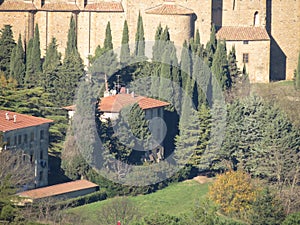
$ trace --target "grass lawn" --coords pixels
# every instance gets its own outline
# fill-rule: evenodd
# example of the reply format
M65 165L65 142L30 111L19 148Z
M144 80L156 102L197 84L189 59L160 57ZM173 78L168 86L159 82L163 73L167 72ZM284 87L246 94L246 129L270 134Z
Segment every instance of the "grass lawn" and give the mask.
M142 195L130 198L136 205L139 209L141 213L145 215L150 214L157 212L162 212L166 214L173 215L179 215L183 213L190 213L192 208L195 203L197 199L204 197L208 191L209 183L201 184L193 180L187 181L173 184L168 187L164 189L151 194L146 195ZM93 203L68 210L71 212L79 215L83 215L91 221L96 221L97 210L102 206L112 200L110 199L107 200Z

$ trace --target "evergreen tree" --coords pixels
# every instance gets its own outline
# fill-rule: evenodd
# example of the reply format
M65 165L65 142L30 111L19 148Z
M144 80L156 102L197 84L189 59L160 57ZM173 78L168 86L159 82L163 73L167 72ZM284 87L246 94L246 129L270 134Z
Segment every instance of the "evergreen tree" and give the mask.
M33 64L31 58L32 58L33 40L34 39L30 39L28 42L26 50L26 71L24 81L24 85L28 87L31 87L32 82L33 84L33 79L32 75L33 71Z
M70 22L70 28L68 32L68 36L67 47L65 53L65 57L63 61L63 64L59 72L59 76L56 84L57 94L57 99L60 105L64 106L72 103L73 102L76 89L80 80L84 75L84 65L77 48L77 43L75 21L72 15Z
M61 55L58 51L57 49L56 38L53 37L51 41L46 50L46 54L44 59L43 68L42 81L44 81L40 83L43 88L44 88L45 92L51 93L55 93L56 91L55 87L55 83L58 78L58 74L61 64Z
M213 74L219 82L223 90L224 90L231 87L231 81L228 70L228 64L227 57L226 46L225 42L221 41L220 41L217 46L217 49L213 58L212 66L211 69Z
M295 74L295 83L296 89L300 90L298 89L300 89L300 53L299 51L298 59L298 63L297 68L295 72L296 76Z
M14 79L18 82L19 85L22 85L24 81L25 71L25 55L22 43L21 36L20 34L19 37L18 42L14 49L11 59L10 66L10 77Z
M217 48L217 45L216 32L214 24L213 24L211 28L210 40L209 41L206 45L205 52L205 60L208 66L211 67L212 65L214 54Z
M129 39L129 34L127 20L124 21L124 22L122 38L122 43L120 55L120 63L123 65L127 65L130 61L130 56Z
M39 76L42 70L41 59L40 41L40 38L38 24L36 24L35 29L35 31L33 41L33 46L31 56L32 63L33 69L33 76L36 78L33 80L38 81Z
M1 29L0 44L0 71L3 71L5 74L6 78L8 78L10 73L10 58L14 48L16 44L13 38L13 33L10 25L5 25L3 29Z
M112 36L111 31L110 22L108 22L106 28L105 38L104 43L104 48L107 52L108 51L113 49Z
M162 54L161 51L160 45L161 37L163 30L162 26L161 25L160 23L159 26L157 28L155 35L155 42L152 48L152 60L153 62L161 60L160 59Z
M139 11L137 26L137 30L135 38L135 49L134 53L136 57L140 58L144 58L145 56L145 45L144 30L142 17Z
M181 86L180 73L179 69L178 60L176 52L176 47L175 47L173 42L170 42L171 54L170 52L171 66L171 78L173 86L173 91L174 95L172 99L173 99L172 103L176 110L180 113L181 107L181 99L182 93Z
M182 88L186 90L192 88L190 84L190 86L187 86L187 80L190 79L192 71L190 70L192 70L191 65L192 67L192 60L189 47L187 41L184 41L184 42L181 54L181 59L180 66L181 72Z
M233 86L237 83L237 79L238 79L241 73L238 67L237 66L236 54L235 47L233 44L232 49L229 53L228 58L228 69L231 81Z

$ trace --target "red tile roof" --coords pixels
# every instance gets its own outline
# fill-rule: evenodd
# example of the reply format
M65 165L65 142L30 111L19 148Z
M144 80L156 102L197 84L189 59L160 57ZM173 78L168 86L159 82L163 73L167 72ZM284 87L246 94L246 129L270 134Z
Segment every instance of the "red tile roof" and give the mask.
M1 4L0 5L0 11L33 11L37 10L33 3L26 3L22 1L5 1Z
M193 10L182 6L177 4L173 1L165 1L165 2L161 4L151 8L147 9L146 12L148 14L169 15L189 15L194 13L194 11Z
M30 127L53 122L53 120L26 115L8 111L2 110L0 110L0 131L4 132L23 128ZM6 118L6 113L8 113L9 119L8 121ZM16 122L14 122L14 120L13 116L16 115Z
M41 10L50 11L63 11L61 12L70 11L79 11L79 9L77 5L75 4L69 3L65 3L62 2L58 3L45 3L42 8Z
M49 197L53 197L58 195L62 195L68 193L82 190L92 188L98 187L98 185L86 180L78 180L70 182L69 182L50 186L31 190L18 193L19 196L33 199L37 199Z
M265 28L261 27L236 27L224 26L226 27L221 27L219 31L217 33L217 37L218 39L231 40L241 41L244 40L270 40L270 38Z
M161 107L167 106L170 104L169 103L158 100L151 98L140 96L134 96L133 98L131 94L116 94L118 95L114 95L102 98L100 103L99 110L103 112L119 112L122 108L131 104L138 103L142 110Z
M116 2L110 1L112 2L101 2L97 3L87 4L84 10L87 11L104 12L124 12L124 10L121 2Z
M76 107L76 105L72 105L68 106L62 108L68 111L75 111Z

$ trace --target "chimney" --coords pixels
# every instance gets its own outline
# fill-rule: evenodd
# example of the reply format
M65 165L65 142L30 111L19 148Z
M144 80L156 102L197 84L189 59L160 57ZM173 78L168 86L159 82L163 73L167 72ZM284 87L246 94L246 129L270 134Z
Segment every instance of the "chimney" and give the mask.
M10 121L9 120L10 118L9 117L9 113L7 111L5 115L6 120Z
M14 123L18 122L17 121L17 115L13 115Z

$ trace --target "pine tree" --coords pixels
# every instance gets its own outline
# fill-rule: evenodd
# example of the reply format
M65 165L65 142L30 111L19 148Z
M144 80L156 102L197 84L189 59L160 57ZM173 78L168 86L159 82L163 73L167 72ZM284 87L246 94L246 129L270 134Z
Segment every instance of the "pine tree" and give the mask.
M22 85L24 81L25 71L25 55L22 43L21 36L20 34L19 37L18 42L14 49L11 59L10 66L10 78L14 79L19 83L17 84Z
M217 49L213 58L212 66L211 69L213 74L219 82L223 90L224 90L231 87L231 81L228 70L228 64L227 57L226 46L225 42L221 41L220 41L217 46Z
M124 22L122 38L122 43L120 55L120 61L121 65L127 65L130 61L130 56L129 39L129 34L127 20L124 21Z
M211 30L210 39L208 43L206 44L205 53L205 60L208 66L211 67L212 65L214 54L217 48L217 44L216 33L215 27L216 26L212 25Z
M300 53L299 51L298 59L298 63L297 68L295 72L296 76L295 77L295 83L296 89L298 89L299 91L300 87Z
M44 88L45 92L51 93L55 93L56 91L55 87L55 83L58 78L58 74L61 64L61 55L58 51L57 49L56 38L53 37L51 41L46 50L46 54L44 60L43 66L43 70L41 86Z
M144 30L142 17L139 11L137 26L137 30L135 38L135 49L134 53L137 58L144 58L145 56L145 45Z
M75 21L72 15L70 22L70 27L68 32L68 36L67 47L65 53L65 57L63 61L63 65L59 71L58 79L55 85L57 90L57 99L60 105L67 105L73 102L76 89L80 80L84 75L84 65L77 48L77 43Z
M112 36L111 31L110 22L108 22L106 28L105 38L104 43L104 47L105 51L108 51L113 49Z
M232 81L232 86L233 86L237 83L237 79L238 79L241 73L238 67L237 66L236 54L235 47L233 44L232 49L229 53L228 58L228 69L231 81Z
M10 73L10 58L14 48L16 44L13 38L13 33L10 25L5 25L3 29L1 29L0 44L0 71L3 71L5 74L6 78L8 78Z

